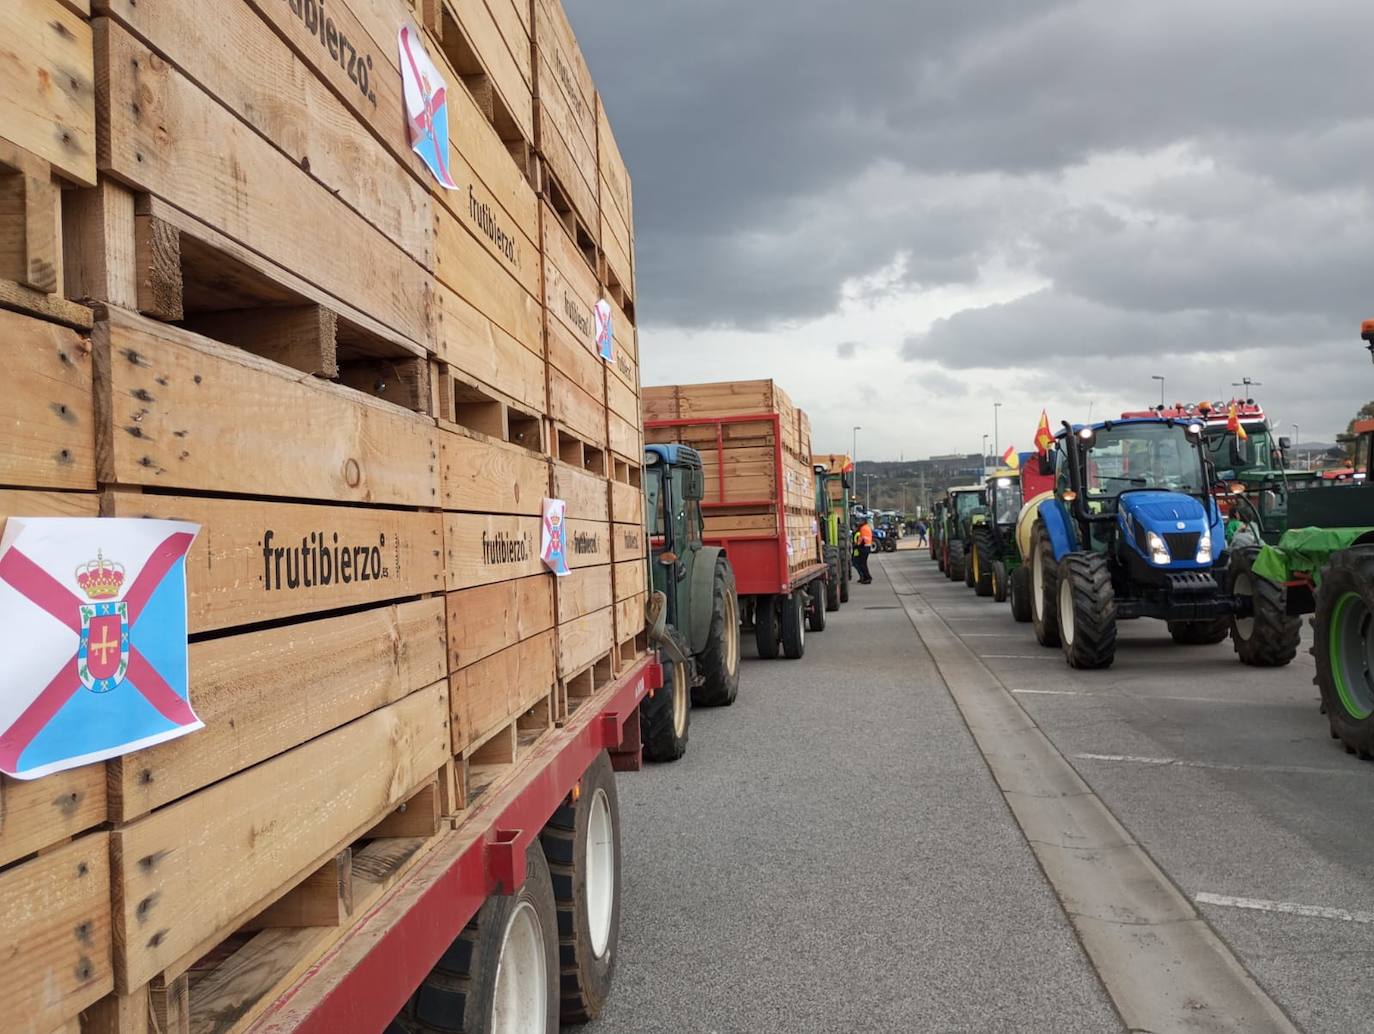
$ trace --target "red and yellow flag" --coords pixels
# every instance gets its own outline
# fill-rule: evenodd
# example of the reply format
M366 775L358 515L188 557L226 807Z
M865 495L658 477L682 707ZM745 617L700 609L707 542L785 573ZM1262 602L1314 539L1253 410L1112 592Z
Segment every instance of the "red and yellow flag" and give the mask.
M1046 455L1052 446L1054 439L1046 411L1043 409L1036 432L1035 441L1037 449L1042 455Z
M1237 407L1233 401L1230 406L1228 412L1228 417L1227 430L1235 434L1239 440L1243 441L1248 440L1248 436L1239 418Z
M1008 468L1015 469L1019 469L1019 458L1013 446L1009 446L1001 456L1003 466Z

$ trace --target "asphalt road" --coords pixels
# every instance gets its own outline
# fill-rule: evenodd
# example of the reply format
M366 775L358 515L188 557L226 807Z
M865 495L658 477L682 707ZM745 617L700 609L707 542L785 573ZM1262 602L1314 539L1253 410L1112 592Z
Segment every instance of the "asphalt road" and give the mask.
M1213 647L1177 647L1157 622L1124 623L1116 663L1106 672L1075 672L1011 618L1009 609L944 579L924 553L907 551L880 559L876 585L858 588L799 662L745 660L739 702L730 709L694 712L688 756L621 780L626 885L616 992L597 1032L704 1031L1119 1031L1122 1021L1059 901L1076 888L1052 887L1000 792L937 667L901 604L928 606L990 671L1256 982L1297 1028L1310 1032L1374 1030L1365 974L1374 958L1374 766L1344 754L1319 714L1310 655L1273 672L1242 667L1227 642Z

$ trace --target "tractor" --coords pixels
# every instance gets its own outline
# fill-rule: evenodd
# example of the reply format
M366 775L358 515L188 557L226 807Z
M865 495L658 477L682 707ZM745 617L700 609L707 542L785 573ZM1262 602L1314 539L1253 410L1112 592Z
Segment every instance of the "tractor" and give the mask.
M728 706L736 700L739 677L740 641L739 607L733 569L722 548L705 545L701 505L705 484L701 455L689 446L647 445L644 457L645 515L649 530L649 581L652 592L648 620L651 637L660 648L664 686L640 704L641 733L646 756L655 761L675 760L686 751L690 706Z
M848 528L851 485L849 474L853 464L846 455L818 456L818 461L813 467L816 483L816 505L823 547L823 555L829 571L825 592L825 610L834 612L849 598L849 585L852 575L852 553Z
M944 522L947 504L944 499L939 499L933 504L928 522L928 542L931 559L936 561L939 570L944 573L946 561L943 545L943 538Z
M1200 421L1156 416L1070 426L1065 422L1052 451L1042 459L1041 473L1054 473L1054 492L1036 507L1030 545L1032 622L1040 644L1061 647L1070 667L1105 668L1115 659L1117 621L1144 616L1164 620L1174 641L1185 644L1218 643L1254 613L1253 598L1234 590L1219 498L1244 493L1242 484L1219 484ZM1286 650L1241 654L1247 663L1265 666L1287 664L1293 654Z
M967 586L972 587L972 569L968 561L968 554L971 548L972 518L985 507L985 490L983 485L968 485L948 488L946 506L941 536L945 560L943 571L950 580L963 580Z
M976 594L983 597L992 596L998 603L1007 601L1010 574L1021 565L1015 542L1015 526L1022 504L1020 471L1006 467L991 474L986 481L986 512L971 517L972 526L970 559L973 585Z

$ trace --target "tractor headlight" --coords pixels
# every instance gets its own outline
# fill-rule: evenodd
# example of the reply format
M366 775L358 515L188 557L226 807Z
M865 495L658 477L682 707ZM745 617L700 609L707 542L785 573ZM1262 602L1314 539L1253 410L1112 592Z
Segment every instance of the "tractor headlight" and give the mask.
M1212 541L1209 529L1205 529L1201 535L1196 556L1196 562L1208 564L1212 563Z
M1157 533L1150 531L1147 535L1147 543L1151 556L1151 561L1158 565L1167 565L1171 563L1172 559L1167 546L1163 540Z

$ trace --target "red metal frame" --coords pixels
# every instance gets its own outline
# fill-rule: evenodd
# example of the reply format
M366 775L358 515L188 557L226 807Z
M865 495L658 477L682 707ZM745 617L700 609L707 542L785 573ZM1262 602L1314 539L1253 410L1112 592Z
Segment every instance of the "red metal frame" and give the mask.
M598 710L580 709L566 727L549 735L527 764L526 776L497 791L463 818L458 828L449 834L252 1025L253 1034L283 1034L288 1031L310 1034L384 1030L489 895L514 892L524 881L524 853L602 749L611 751L617 768L636 768L627 748L638 739L637 706L650 690L662 686L662 670L655 656L645 658L603 694Z
M781 418L776 412L724 416L646 420L645 429L696 427L713 427L715 432L718 498L716 502L702 504L703 509L712 510L740 507L772 508L778 532L772 535L759 534L706 536L705 542L725 548L735 575L738 594L742 596L787 594L827 573L823 563L810 566L792 574L788 565ZM773 432L773 450L775 499L729 499L724 472L724 433L726 426L739 424L770 424Z

